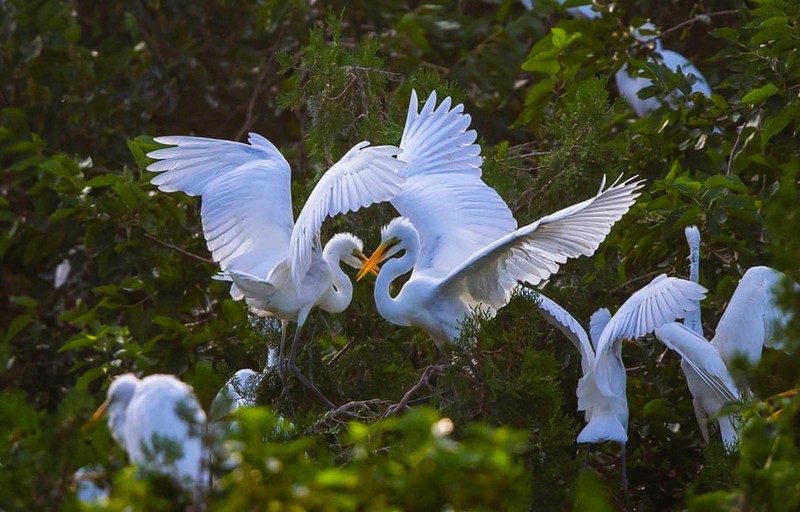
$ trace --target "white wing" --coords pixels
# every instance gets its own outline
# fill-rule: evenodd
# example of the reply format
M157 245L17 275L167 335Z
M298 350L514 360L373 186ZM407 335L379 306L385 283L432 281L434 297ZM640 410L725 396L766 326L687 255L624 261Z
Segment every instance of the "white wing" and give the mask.
M368 147L369 142L363 141L352 148L325 173L314 188L298 217L297 222L291 235L289 263L293 282L298 285L306 275L311 263L313 247L320 248L319 233L323 222L326 217L357 210L375 203L389 200L399 192L405 180L396 171L406 164L394 157L400 153L400 149L393 146L380 146Z
M595 372L600 391L607 396L613 396L611 384L604 360L614 358L619 352L618 344L624 339L635 339L651 332L662 325L685 317L687 313L699 307L699 301L705 297L706 289L695 283L663 274L658 276L646 286L633 294L620 308L605 328L598 342L595 363Z
M752 363L759 361L763 345L780 348L781 342L775 335L776 323L781 323L786 315L776 306L775 289L784 275L769 267L760 266L749 268L740 281L717 327L716 333L711 342L720 353L724 361L730 365L737 353L745 356Z
M576 319L558 304L542 294L538 293L535 299L541 315L552 325L561 331L575 346L579 351L581 355L581 362L583 374L586 375L593 363L594 357L594 353L587 335L585 331Z
M476 252L460 265L452 270L440 283L438 292L461 297L476 303L482 303L496 309L503 306L508 300L518 280L536 285L558 270L560 265L570 258L592 255L607 235L613 225L633 204L643 182L630 180L600 191L595 197L547 216L533 223L518 229Z
M680 355L718 397L722 401L735 401L739 399L740 395L725 363L717 350L704 338L680 323L669 323L655 329L655 334L666 346Z
M390 202L400 214L410 220L419 233L421 246L420 255L413 273L441 277L476 251L512 231L518 227L511 212L497 192L482 180L480 146L474 143L477 136L474 130L467 130L471 120L460 104L450 109L451 101L448 96L436 109L436 93L432 92L419 114L416 93L412 91L406 123L400 146L403 152L401 158L409 164L399 173L407 179L402 189Z
M197 137L160 137L154 140L160 143L177 146L151 152L147 156L159 160L148 166L148 170L161 173L150 181L165 192L182 191L190 195L200 195L202 199L201 213L205 237L213 258L223 270L237 270L264 277L275 264L285 258L293 225L289 164L273 144L259 135L253 133L249 135L249 145L237 142Z

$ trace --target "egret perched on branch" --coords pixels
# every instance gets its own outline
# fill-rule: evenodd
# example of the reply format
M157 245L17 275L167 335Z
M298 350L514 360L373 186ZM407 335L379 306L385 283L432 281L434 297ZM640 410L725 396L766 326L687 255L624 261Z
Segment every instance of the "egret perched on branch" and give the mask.
M656 35L645 34L642 32L657 32L656 27L649 22L632 31L634 38L641 43L651 44L653 47L647 57L649 61L664 67L673 72L682 73L687 79L691 86L691 93L698 92L710 98L711 90L703 74L682 55L673 51L663 49L660 36ZM638 98L638 92L643 89L654 85L651 79L639 76L631 76L626 62L615 74L616 83L620 94L639 117L643 117L657 110L661 105L661 100L655 97L644 99ZM667 103L673 106L677 103L680 93L672 93L666 99Z
M202 197L201 213L205 237L213 258L219 264L225 279L232 280L231 295L236 299L244 298L255 314L274 317L282 321L282 332L279 354L279 373L288 399L288 390L284 362L287 322L294 321L297 325L287 365L301 382L311 390L331 409L333 404L296 368L295 361L301 329L313 307L334 313L345 310L352 299L352 282L340 267L340 261L359 269L363 258L361 240L348 233L336 234L323 249L319 240L321 225L326 217L359 209L391 198L398 192L404 179L395 171L404 164L396 158L400 150L393 146L369 146L366 141L356 145L324 174L311 193L295 223L292 212L289 164L275 146L264 137L251 132L248 144L207 138L175 136L156 138L157 142L175 147L153 151L147 155L159 161L147 166L150 171L162 173L151 180L163 192L179 191Z
M581 354L582 377L577 388L578 410L584 410L587 424L577 437L578 443L595 443L610 441L621 443L622 477L623 487L627 489L627 478L625 470L625 445L627 441L628 409L626 390L626 373L621 357L621 344L624 339L634 339L645 335L664 324L686 316L689 312L697 308L706 291L702 286L682 279L660 275L625 301L613 317L605 307L598 310L590 317L590 331L588 336L577 320L559 305L540 293L532 297L545 319L557 328L574 344ZM610 385L612 393L600 393L596 376L603 373Z
M615 223L632 205L643 182L631 180L603 189L594 197L548 216L519 229L507 205L498 194L481 179L480 146L474 143L477 134L472 130L464 133L456 146L430 128L440 122L467 127L470 119L460 104L451 110L449 97L437 108L434 93L418 113L416 95L412 94L406 125L400 144L407 166L399 171L406 180L400 192L390 202L402 216L391 221L382 231L382 243L362 266L358 280L374 269L378 263L387 260L376 281L374 295L379 313L390 322L402 326L416 326L427 332L440 349L459 336L463 320L479 307L491 314L506 304L519 280L536 286L553 273L569 258L593 254ZM394 298L388 290L393 280L411 270L411 276ZM430 148L447 147L448 151L435 152ZM402 257L389 259L403 251Z
M128 454L131 461L143 470L165 474L173 478L186 489L192 492L196 500L201 499L209 483L209 464L208 455L203 438L206 426L206 417L191 387L170 375L155 374L141 379L132 374L125 374L114 379L107 391L107 399L93 415L90 424L107 414L107 423L113 437Z
M783 277L781 273L769 267L752 267L746 271L735 291L717 327L716 333L710 343L704 338L699 313L687 319L686 325L675 323L666 325L656 330L657 338L682 357L681 366L693 397L693 407L704 441L709 442L708 418L716 418L724 445L731 447L738 441L737 429L732 417L718 414L726 404L740 400L742 396L729 371L734 359L738 355L745 357L750 364L757 364L760 359L763 346L782 348L781 340L775 336L775 326L785 321L785 315L775 304L775 288ZM693 226L685 230L690 247L690 275L693 280L697 278L700 246L699 232Z

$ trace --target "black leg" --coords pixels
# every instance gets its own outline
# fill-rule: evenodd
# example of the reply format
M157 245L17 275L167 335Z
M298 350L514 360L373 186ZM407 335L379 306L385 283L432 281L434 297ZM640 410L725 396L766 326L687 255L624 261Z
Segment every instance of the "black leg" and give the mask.
M294 423L298 423L296 417L292 403L288 383L286 372L285 345L286 339L286 335L288 328L288 321L281 321L282 329L277 368L282 385L282 394L287 405L288 412ZM298 325L297 331L298 333L300 328Z
M626 447L625 443L621 443L620 466L621 464L621 484L624 495L626 502L628 498L628 482L626 466Z
M335 407L314 385L311 381L304 376L295 363L297 348L299 344L299 336L301 331L301 327L299 325L293 340L289 358L288 367L301 382L310 390L331 410L335 409Z
M591 445L592 444L587 444L586 449L584 464L583 469L586 470L589 468L590 453Z

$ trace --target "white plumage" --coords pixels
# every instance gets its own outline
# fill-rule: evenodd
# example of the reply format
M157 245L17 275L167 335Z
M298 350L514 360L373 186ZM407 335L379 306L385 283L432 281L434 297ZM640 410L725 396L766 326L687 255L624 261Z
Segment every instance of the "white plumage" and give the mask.
M641 31L657 31L656 27L649 23L633 31L634 37L641 42L647 42L654 46L653 51L648 55L647 59L668 69L673 72L681 72L691 84L691 93L700 93L707 97L711 97L711 90L703 74L682 55L676 52L662 48L660 36L643 35ZM615 80L620 94L639 117L643 117L657 110L661 105L661 100L655 97L644 99L638 98L638 92L644 88L652 86L653 82L648 78L630 75L627 64L624 64L615 74ZM677 104L681 95L677 90L665 98L668 104L672 106Z
M294 356L302 326L311 310L316 306L333 313L344 311L352 299L352 283L340 267L340 260L359 269L362 245L359 239L349 234L340 234L332 238L323 250L318 236L325 217L354 210L394 197L404 180L396 171L405 164L395 158L401 150L392 146L368 147L368 141L357 144L324 174L311 193L295 224L292 212L289 164L274 145L262 136L250 133L249 144L198 137L159 137L156 142L177 146L152 152L147 155L158 160L147 168L160 174L151 180L164 192L180 191L202 197L201 212L205 237L214 260L220 264L223 279L232 280L231 294L235 299L243 298L260 315L276 317L282 321L279 372L288 396L284 365L285 339L288 321L297 322L297 326L288 365L299 379L329 406L333 406L294 365Z
M699 312L687 318L687 325L669 324L656 330L657 338L682 357L681 366L693 399L693 407L702 434L707 443L710 437L707 426L708 418L716 418L724 445L731 447L738 441L737 427L733 417L718 414L725 405L742 398L742 391L738 389L729 371L734 359L738 356L744 357L751 364L758 364L763 346L782 348L781 340L775 335L775 327L785 321L785 315L775 304L775 288L783 277L781 273L769 267L752 267L746 271L735 291L717 327L716 333L710 343L704 338ZM693 281L698 279L700 240L699 232L695 226L685 230L690 249L690 277Z
M153 375L140 379L131 373L116 378L109 387L106 401L95 414L95 419L106 411L108 425L113 438L123 447L132 462L144 470L166 474L173 478L197 497L204 493L209 481L208 455L203 440L206 424L206 417L191 387L170 375Z
M460 104L451 110L449 97L436 107L436 95L432 94L418 114L416 94L411 99L407 121L400 146L408 165L401 171L406 180L401 191L391 201L402 216L391 221L382 231L382 243L363 266L359 278L379 263L404 250L404 256L387 261L377 278L374 295L379 314L396 325L420 327L428 333L439 347L459 336L461 322L478 307L492 314L507 303L519 280L536 286L553 273L568 259L593 254L613 225L632 205L643 182L630 180L601 191L594 197L550 215L519 229L508 207L499 195L481 179L480 147L476 144L474 130L466 131L470 119ZM393 279L413 269L411 276L395 297L390 296L389 287ZM454 127L453 133L429 130L436 123ZM436 158L414 158L421 153ZM434 152L433 148L447 148Z
M595 19L601 17L601 13L592 9L591 2L590 0L585 0L586 5L580 5L566 8L565 10L573 17L587 19ZM521 0L524 7L529 10L533 10L533 0ZM559 5L563 5L568 0L554 0Z

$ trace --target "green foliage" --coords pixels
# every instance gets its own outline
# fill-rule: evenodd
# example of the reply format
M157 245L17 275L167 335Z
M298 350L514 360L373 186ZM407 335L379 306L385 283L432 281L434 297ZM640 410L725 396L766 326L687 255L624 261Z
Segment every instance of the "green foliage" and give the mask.
M203 240L197 198L156 192L146 170L155 135L186 134L241 140L252 130L273 140L292 164L296 212L324 170L356 142L398 143L412 88L423 101L432 90L464 104L483 145L484 177L507 201L521 225L591 196L602 179L637 174L648 181L641 197L594 256L569 262L547 284L546 293L584 322L598 306L613 309L657 272L686 276L683 227L698 223L704 235L700 282L710 290L702 311L710 333L745 268L769 263L799 283L798 155L800 6L790 0L718 1L704 24L705 4L645 1L604 4L601 20L574 20L554 2L537 1L529 13L517 1L409 2L320 2L288 1L189 3L170 0L109 4L60 0L0 2L0 259L0 510L77 510L73 472L83 466L100 465L113 494L95 510L182 510L192 499L166 478L138 473L102 425L80 430L116 374L174 373L193 386L206 410L220 386L238 368L262 369L269 348L279 344L279 324L251 316L212 275L217 272ZM607 510L611 509L788 510L798 509L798 398L769 398L797 385L797 356L767 349L758 368L736 368L755 395L738 408L744 419L739 456L727 455L718 442L703 447L678 359L648 339L624 345L630 412L628 455L630 495L619 492L618 448L602 445L582 472L583 452L574 440L584 421L574 398L581 365L575 348L537 316L531 301L517 296L492 319L477 314L450 355L456 363L424 384L404 415L380 418L441 357L424 332L392 325L377 316L369 280L357 285L351 306L340 316L314 311L303 331L299 365L336 404L355 402L349 410L329 415L303 387L291 382L298 420L289 430L277 375L269 373L258 395L260 407L242 411L214 469L219 480L206 501L213 510ZM664 46L689 56L713 84L711 99L696 95L637 120L618 96L612 74L624 64L655 82L642 96L689 90L686 78L647 62L647 51L630 34L648 18L664 31ZM384 205L326 221L322 236L352 230L373 247L394 210ZM785 330L791 349L800 344L800 320L794 314ZM800 294L787 286L781 298L787 311L800 311ZM478 377L458 362L475 360Z

